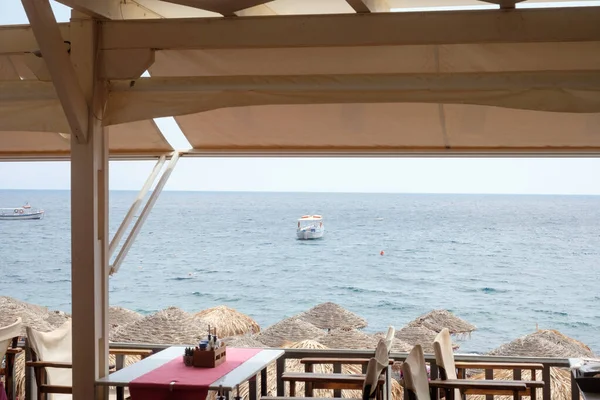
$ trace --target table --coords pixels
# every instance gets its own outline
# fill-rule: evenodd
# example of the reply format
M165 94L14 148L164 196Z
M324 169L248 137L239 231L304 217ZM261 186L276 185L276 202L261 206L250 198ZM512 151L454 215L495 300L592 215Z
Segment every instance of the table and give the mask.
M283 350L262 349L261 351L225 375L214 382L209 386L209 390L222 390L227 399L230 400L230 394L239 384L249 381L250 387L249 400L256 400L258 397L258 389L256 383L256 378L260 373L263 384L261 386L261 394L266 396L267 366L279 358L284 354ZM128 387L132 381L166 364L174 359L183 355L185 346L171 346L136 363L126 367L96 381L97 386L117 387L117 400L124 400L124 387ZM198 369L200 374L202 369Z
M573 393L578 399L580 393L584 400L600 400L600 393L596 391L596 392L581 390L581 388L575 379L583 377L579 369L579 367L584 364L584 359L576 358L569 358L572 376L572 385L574 385L571 390L577 389L577 393ZM600 378L591 378L594 379L600 379Z

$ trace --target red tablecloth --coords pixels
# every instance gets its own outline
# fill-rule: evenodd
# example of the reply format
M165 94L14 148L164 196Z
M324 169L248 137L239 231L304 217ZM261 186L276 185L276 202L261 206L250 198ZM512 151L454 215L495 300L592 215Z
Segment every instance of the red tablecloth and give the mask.
M213 383L261 351L261 349L235 348L227 348L226 362L215 368L202 368L186 367L183 362L183 352L173 360L158 368L132 381L129 386L130 395L132 400L204 400L208 393L208 387ZM175 382L173 386L169 384Z
M7 400L7 397L5 389L2 382L0 382L0 400Z

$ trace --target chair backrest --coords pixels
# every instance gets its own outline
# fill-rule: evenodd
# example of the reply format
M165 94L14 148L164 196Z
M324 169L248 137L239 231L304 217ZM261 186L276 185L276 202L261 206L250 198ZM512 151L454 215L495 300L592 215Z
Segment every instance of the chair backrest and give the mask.
M431 400L429 389L428 374L427 376L426 364L423 351L421 345L415 345L404 362L401 366L406 389L416 397L416 400Z
M40 332L35 330L30 327L26 327L27 333L28 341L32 351L39 361L63 362L72 363L72 326L70 320L55 330L50 332ZM51 385L72 386L72 370L69 368L46 368L47 383ZM53 400L64 399L71 399L72 395L61 395L53 394L48 397Z
M388 351L388 355L390 351L391 352L392 347L395 336L395 329L393 326L389 326L387 332L385 339L386 344Z
M389 361L389 357L387 344L385 339L380 339L376 348L375 353L375 358L379 364L381 364L384 368L388 365Z
M444 328L436 337L433 344L436 361L437 365L440 369L441 377L443 379L457 379L456 369L454 360L454 356L450 334L448 329Z
M377 387L379 378L383 371L388 365L389 361L387 349L385 342L385 339L380 339L375 352L375 357L370 358L368 363L363 386L363 400L367 400L375 397Z
M16 322L4 327L0 327L0 362L2 361L6 353L6 352L14 338L18 337L20 334L22 323L22 318L17 318Z

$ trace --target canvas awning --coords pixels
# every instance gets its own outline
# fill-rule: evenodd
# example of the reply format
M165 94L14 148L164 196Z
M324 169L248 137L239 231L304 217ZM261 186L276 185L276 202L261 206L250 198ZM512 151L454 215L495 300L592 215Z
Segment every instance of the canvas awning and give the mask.
M318 156L591 155L600 154L600 23L600 7L554 9L389 13L391 7L416 7L484 3L475 1L302 1L289 0L226 2L199 0L181 2L198 6L194 8L173 4L180 1L136 0L120 10L134 18L195 17L176 21L172 19L101 22L101 43L110 90L102 124L108 127L111 156L134 158L159 155L173 150L151 119L173 115L193 149L183 155L218 156ZM68 157L69 124L42 57L31 54L38 46L29 27L0 27L0 159ZM65 0L64 4L110 17L111 7L80 0ZM64 41L69 41L74 22L60 25ZM138 78L146 65L152 78ZM138 64L132 54L148 57ZM148 11L143 16L132 4ZM239 15L222 19L219 15Z

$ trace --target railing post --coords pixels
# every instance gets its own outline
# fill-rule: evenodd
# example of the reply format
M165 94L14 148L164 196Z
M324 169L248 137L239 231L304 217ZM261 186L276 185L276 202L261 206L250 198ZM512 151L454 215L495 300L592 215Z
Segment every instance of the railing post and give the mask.
M438 379L439 373L439 369L435 360L431 360L433 361L430 361L430 376L431 380L435 380ZM438 400L439 398L439 390L435 388L431 388L430 391L430 395L432 400ZM406 395L406 390L405 392L405 397Z
M333 363L333 373L341 373L342 371L342 367L341 363L335 362L337 363ZM342 396L341 392L342 393L340 389L334 389L333 393L333 397L340 397Z
M543 394L543 400L551 400L551 373L550 369L551 367L547 365L544 365L544 367L542 371L542 380L544 381Z
M313 397L313 387L312 382L305 382L305 397ZM314 372L313 364L311 363L306 363L305 366L305 372L310 373Z
M488 380L493 380L494 378L494 371L491 369L486 369L485 372L485 379ZM486 400L494 400L494 396L492 395L486 395Z
M265 368L261 371L261 396L267 396L268 392L268 374L267 372L269 367Z
M571 396L572 400L580 400L580 391L575 379L575 371L571 371Z
M282 380L282 375L285 371L285 365L286 357L284 353L284 356L283 356L278 359L277 358L276 367L277 397L281 397L285 395L283 379Z

